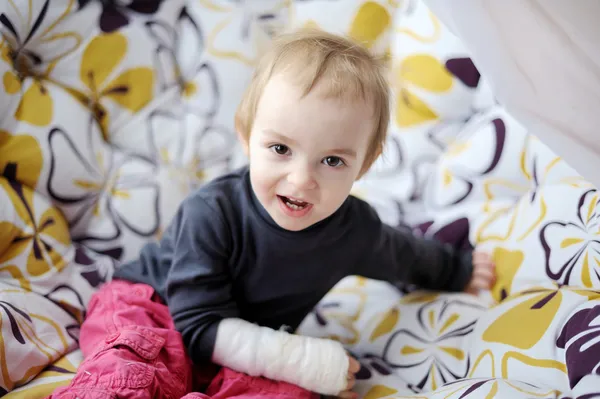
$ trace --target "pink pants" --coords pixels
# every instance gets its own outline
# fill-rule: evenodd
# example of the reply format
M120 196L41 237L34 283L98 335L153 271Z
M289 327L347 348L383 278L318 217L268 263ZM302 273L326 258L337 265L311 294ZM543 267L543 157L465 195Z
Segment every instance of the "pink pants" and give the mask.
M92 298L89 304L87 316L80 330L80 345L84 359L70 385L58 389L47 399L139 399L143 398L188 399L226 398L245 399L262 398L285 399L318 399L319 395L312 393L294 385L246 375L227 368L221 368L215 376L218 369L200 371L194 368L188 356L180 334L176 330L167 308L154 293L151 286L116 280L104 285ZM189 393L207 382L211 382L204 393Z

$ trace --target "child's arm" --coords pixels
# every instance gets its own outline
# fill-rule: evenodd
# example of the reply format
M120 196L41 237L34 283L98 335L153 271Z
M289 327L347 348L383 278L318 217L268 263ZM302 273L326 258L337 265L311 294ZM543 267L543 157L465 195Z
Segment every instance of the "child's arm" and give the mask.
M229 318L220 321L212 361L216 363L253 376L262 376L279 381L283 381L297 385L305 389L327 395L336 395L348 388L350 359L340 343L335 341L296 335L259 326L240 319Z
M176 328L182 335L184 343L193 362L197 364L210 361L217 333L218 323L222 318L239 317L239 312L232 294L232 282L228 266L230 254L230 237L227 226L219 213L203 199L198 196L191 196L183 202L165 234L170 234L172 247L163 249L170 257L170 268L166 284L166 300Z
M211 361L244 373L292 383L313 391L326 394L337 394L346 388L349 362L346 352L339 343L328 340L304 337L254 325L241 319L235 300L229 261L232 252L231 233L216 204L210 204L200 197L192 197L183 203L166 233L172 236L173 248L164 248L165 256L170 256L171 266L167 280L166 299L177 330L182 334L183 340L194 363L199 364Z
M357 266L359 270L358 274L371 278L389 281L400 281L418 286L426 289L448 291L463 291L471 279L473 271L472 256L471 251L463 251L455 250L451 245L441 243L437 241L414 236L410 233L382 223L374 210L370 206L368 210L363 209L363 220L368 231L364 235L368 240L368 246L364 252L365 256Z

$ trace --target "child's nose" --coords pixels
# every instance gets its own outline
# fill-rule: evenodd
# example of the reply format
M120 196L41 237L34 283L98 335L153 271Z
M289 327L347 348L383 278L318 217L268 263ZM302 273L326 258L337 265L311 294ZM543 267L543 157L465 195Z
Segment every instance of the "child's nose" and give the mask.
M289 173L287 178L288 182L292 184L296 189L301 190L307 190L314 189L317 185L316 181L313 175L313 173L309 167L294 167L294 169Z

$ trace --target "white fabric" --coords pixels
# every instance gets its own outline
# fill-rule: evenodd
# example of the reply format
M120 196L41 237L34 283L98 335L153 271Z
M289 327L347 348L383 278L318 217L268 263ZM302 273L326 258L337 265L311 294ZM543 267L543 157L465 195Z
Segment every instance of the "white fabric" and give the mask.
M597 186L600 186L600 143L597 132L600 125L600 26L597 19L600 14L600 2L596 0L581 0L568 2L561 0L523 0L501 1L473 0L448 1L444 0L425 0L435 14L463 41L480 71L489 81L498 99L513 116L581 174Z
M232 318L222 320L219 325L213 356L214 363L254 376L260 376L297 385L305 389L322 394L335 395L344 390L347 384L347 377L349 365L349 359L341 344L332 340L300 336L259 326L240 319Z

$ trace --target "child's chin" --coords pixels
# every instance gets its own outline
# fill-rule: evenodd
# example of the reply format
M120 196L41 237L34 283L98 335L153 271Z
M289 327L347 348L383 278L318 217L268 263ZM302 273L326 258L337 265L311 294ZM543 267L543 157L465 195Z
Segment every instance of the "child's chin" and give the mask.
M305 229L309 227L306 223L296 222L296 223L288 221L284 221L286 222L278 222L278 225L282 228L289 231L300 231Z
M276 223L282 228L289 231L300 231L306 229L315 223L311 218L299 218L295 219L286 215L278 215L278 218L275 219Z

